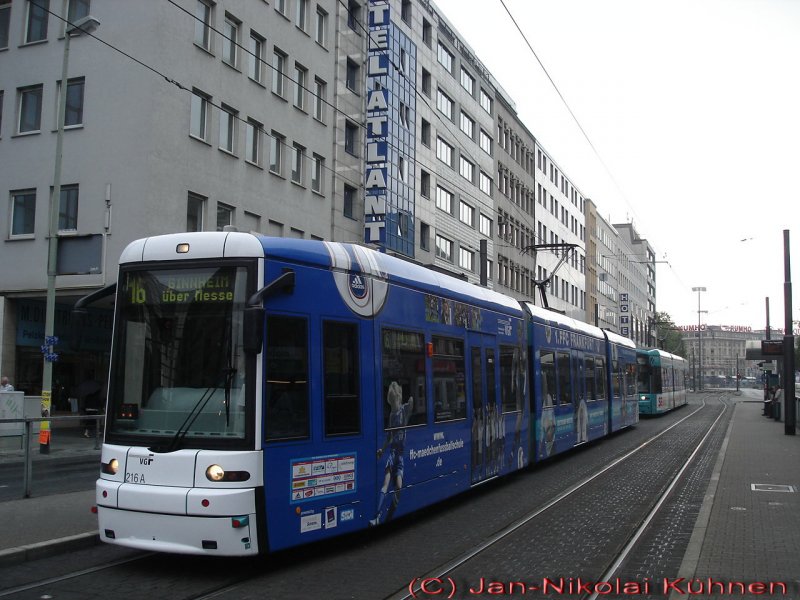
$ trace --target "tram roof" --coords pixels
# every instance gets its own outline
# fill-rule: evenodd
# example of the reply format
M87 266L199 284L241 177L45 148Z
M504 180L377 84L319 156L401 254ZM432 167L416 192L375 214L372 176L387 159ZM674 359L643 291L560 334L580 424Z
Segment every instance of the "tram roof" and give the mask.
M560 313L537 306L530 302L526 301L522 303L529 313L531 317L551 326L565 328L598 338L604 338L604 330L579 320L567 316Z

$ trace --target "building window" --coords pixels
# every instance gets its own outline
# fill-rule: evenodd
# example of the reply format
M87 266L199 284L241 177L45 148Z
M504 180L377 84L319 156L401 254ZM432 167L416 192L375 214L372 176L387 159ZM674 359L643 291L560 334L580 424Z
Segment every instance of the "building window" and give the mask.
M435 239L436 245L436 256L451 263L452 261L452 256L453 242L450 240L438 234L437 234Z
M472 206L462 201L460 203L459 217L461 222L471 227L474 227L474 216L475 210Z
M466 179L471 182L473 182L474 174L474 165L469 161L462 155L459 161L459 171L462 177Z
M452 120L452 116L453 102L447 95L443 93L441 89L437 89L437 107L439 111L443 114L450 120Z
M210 108L210 97L195 89L192 94L191 101L190 134L191 136L204 141L208 141L208 135Z
M316 13L315 41L322 46L325 47L327 42L327 33L328 13L318 6Z
M474 252L468 250L464 248L459 248L459 266L464 269L473 273L474 269Z
M410 0L402 0L401 9L401 19L407 24L411 25L412 17L412 8Z
M493 184L492 178L487 175L484 171L480 171L479 178L479 187L482 192L491 197Z
M469 117L463 110L460 114L460 129L472 140L474 132L474 127L475 123L473 119Z
M65 127L78 126L83 124L83 116L84 94L85 81L83 77L68 80L64 124ZM59 86L58 93L61 94L61 86L59 81Z
M252 119L248 119L246 126L246 160L254 165L261 166L262 162L262 137L261 133L264 125Z
M349 121L346 121L345 126L345 152L354 156L358 156L358 129L356 125Z
M454 55L440 42L438 44L437 55L438 61L448 72L452 74L452 64L454 59Z
M453 195L452 193L437 185L436 190L436 206L440 209L449 214L452 214L452 209Z
M462 67L460 81L462 86L470 95L474 95L474 85L475 81L469 72Z
M285 90L285 72L286 54L276 49L273 56L273 73L272 92L282 97L284 96Z
M10 0L3 0L0 4L0 49L4 49L8 48L9 40L9 31L11 7Z
M213 5L205 0L198 0L195 12L195 44L208 52L212 52L212 29Z
M430 226L426 223L420 221L420 248L426 251L430 251Z
M492 99L483 88L481 88L480 95L480 105L488 114L492 115L492 106L493 102Z
M296 26L300 29L304 31L306 30L306 22L307 16L308 0L295 0L296 4L296 9L295 20Z
M451 167L453 166L453 153L454 149L451 145L446 142L441 138L437 136L437 147L436 151L437 155L437 158L446 164Z
M353 218L354 205L356 194L356 188L346 184L344 185L343 202L343 215L346 217Z
M41 127L41 117L42 103L43 85L32 86L18 89L19 106L18 133L30 133L39 132Z
M274 6L275 10L284 16L288 15L287 14L287 7L286 0L274 0Z
M223 43L222 60L234 68L238 68L238 49L240 44L239 35L241 24L231 15L226 13L225 18L225 22L223 28L223 33L224 39Z
M11 227L10 236L34 235L36 200L36 193L35 189L11 191L12 204Z
M483 236L491 237L492 225L492 220L486 216L480 213L479 222L479 231Z
M264 63L265 39L256 33L251 31L249 42L248 65L248 76L254 81L263 85L264 77Z
M223 231L223 227L233 225L233 216L234 208L222 203L217 203L217 218L216 231Z
M89 15L90 13L90 0L69 0L68 13L68 20L73 23L80 19Z
M47 37L49 14L49 0L29 0L26 4L26 9L25 44L46 40Z
M420 192L422 197L430 199L430 173L421 168L420 177Z
M223 104L220 112L219 135L219 148L230 153L235 154L237 138L238 111Z
M318 78L315 78L314 99L314 118L321 122L324 122L325 111L326 85L324 81Z
M431 96L431 76L430 72L423 67L421 70L421 80L422 90L425 95L430 98Z
M270 162L270 171L281 176L283 173L282 169L283 163L283 148L285 141L285 137L273 130L271 135Z
M358 0L349 0L347 10L347 23L349 28L359 33L360 24L361 8L359 1Z
M305 104L306 84L308 71L302 66L295 62L295 69L294 78L295 82L294 95L294 106L302 110L305 110Z
M79 194L79 185L68 185L60 188L59 216L58 229L61 232L77 231L78 204Z
M323 192L323 176L325 165L325 159L321 156L314 154L312 164L311 185L312 191L322 194Z
M304 172L305 148L295 142L292 149L292 168L291 177L292 181L299 184L303 185Z
M352 91L357 93L357 88L360 77L359 76L359 66L356 62L349 58L347 59L346 82L346 87Z
M187 201L187 231L190 232L203 231L203 217L205 206L206 198L197 194L190 192L189 191Z
M491 156L492 154L492 138L484 131L486 130L481 129L479 135L479 145L484 152Z

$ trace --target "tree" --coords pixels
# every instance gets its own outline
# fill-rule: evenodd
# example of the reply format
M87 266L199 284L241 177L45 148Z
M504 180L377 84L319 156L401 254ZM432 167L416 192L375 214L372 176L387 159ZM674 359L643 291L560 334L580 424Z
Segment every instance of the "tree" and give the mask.
M657 334L658 347L673 354L687 358L687 353L681 332L674 323L670 315L665 312L658 312L655 316L655 326Z

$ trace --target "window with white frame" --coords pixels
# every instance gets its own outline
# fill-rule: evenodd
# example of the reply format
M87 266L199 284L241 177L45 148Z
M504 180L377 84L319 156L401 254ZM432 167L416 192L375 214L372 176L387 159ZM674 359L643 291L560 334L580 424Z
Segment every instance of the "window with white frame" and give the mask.
M26 1L25 30L24 44L28 44L46 40L48 31L49 13L50 4L49 0L30 0Z
M263 125L252 118L248 118L246 126L246 161L257 166L262 166L262 135Z
M483 236L491 237L492 225L492 220L488 217L483 214L480 214L479 219L479 231Z
M446 142L441 138L437 136L437 146L436 153L438 159L446 164L451 167L453 166L453 155L454 147Z
M237 134L238 112L233 108L223 104L220 111L219 134L219 148L227 152L235 154L236 148Z
M265 39L254 31L251 31L249 40L248 53L248 74L249 78L262 85L264 81L264 73L265 65L264 61L265 55Z
M287 15L287 0L274 0L274 9L281 14L285 16Z
M90 0L69 0L68 7L68 22L74 23L78 20L89 15L90 13Z
M10 0L3 0L0 4L0 50L8 48L9 42L9 33L10 21L11 5Z
M36 189L28 189L26 190L11 191L11 223L10 236L34 235L36 202Z
M41 120L43 89L43 85L39 85L27 87L18 89L18 122L17 133L30 133L39 132L41 128Z
M437 51L437 57L438 61L446 70L452 74L454 55L439 41Z
M463 110L460 114L460 130L472 140L474 133L474 129L475 123L473 119L469 117Z
M204 141L208 141L209 134L210 98L211 97L194 88L191 98L190 133L191 136Z
M192 192L188 192L187 203L187 231L192 232L203 231L203 219L207 198Z
M213 37L212 33L213 13L213 4L206 0L197 0L195 12L195 34L194 43L198 46L209 52L213 52Z
M486 131L480 128L479 139L479 145L484 152L492 156L492 139Z
M313 104L314 118L321 122L324 122L325 113L326 91L326 82L318 78L315 78L314 95Z
M453 194L440 186L437 185L436 190L436 206L440 209L449 214L453 214L452 213Z
M492 196L493 181L491 177L483 171L481 170L479 174L479 189L488 196Z
M283 150L285 142L285 137L279 133L273 130L270 139L270 171L281 176L283 173Z
M71 127L78 126L83 124L84 90L85 84L85 79L81 77L68 80L64 122L64 127ZM58 93L60 96L61 90L61 81L58 84Z
M437 234L435 238L436 248L436 256L452 263L453 251L453 242L441 235Z
M59 216L58 227L59 232L73 232L77 230L78 205L79 195L79 188L78 184L60 186Z
M464 201L460 201L459 216L460 220L465 224L471 227L474 227L474 219L475 209Z
M325 48L327 41L328 13L320 7L318 5L316 12L315 37L315 41Z
M296 4L295 19L295 23L298 28L304 31L306 30L306 26L308 7L308 0L295 0Z
M300 64L295 63L294 80L294 106L304 111L306 104L305 100L308 70Z
M481 88L480 93L480 105L488 114L492 115L492 110L493 100L483 88Z
M216 231L223 231L224 227L233 225L233 219L234 207L218 202L217 205L217 214Z
M279 96L283 97L285 93L285 80L286 58L286 54L276 48L273 55L273 71L272 92Z
M292 181L302 185L304 181L304 172L305 148L301 145L297 143L294 143L292 149L292 166L291 177Z
M437 107L440 112L445 115L448 119L452 120L453 101L439 88L437 91Z
M459 171L462 177L466 179L471 182L473 181L474 173L474 164L461 155L459 159Z
M459 266L464 269L473 273L474 269L474 252L464 248L459 248Z
M325 160L321 155L314 154L312 162L311 185L312 191L319 193L323 193L323 177L325 166Z
M226 13L223 28L223 37L222 60L234 68L238 68L239 53L238 52L240 42L239 38L240 32L240 22L231 15Z
M470 95L474 95L474 86L475 80L467 70L462 67L461 72L460 81L462 86Z

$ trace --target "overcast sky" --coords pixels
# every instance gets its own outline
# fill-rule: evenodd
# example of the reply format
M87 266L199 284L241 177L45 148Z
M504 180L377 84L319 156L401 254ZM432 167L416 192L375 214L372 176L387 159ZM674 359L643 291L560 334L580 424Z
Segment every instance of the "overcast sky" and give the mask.
M770 324L776 328L784 325L784 281L783 230L790 230L793 250L800 245L800 0L503 0L522 32L518 31L501 0L434 0L437 5L516 104L521 119L584 195L593 199L603 217L613 223L631 221L654 248L660 262L657 266L657 310L669 313L677 325L698 324L698 294L691 287L707 287L700 299L703 323L765 328L765 298L770 297ZM591 141L587 142L523 38L523 33ZM800 306L800 252L793 259L794 307Z

